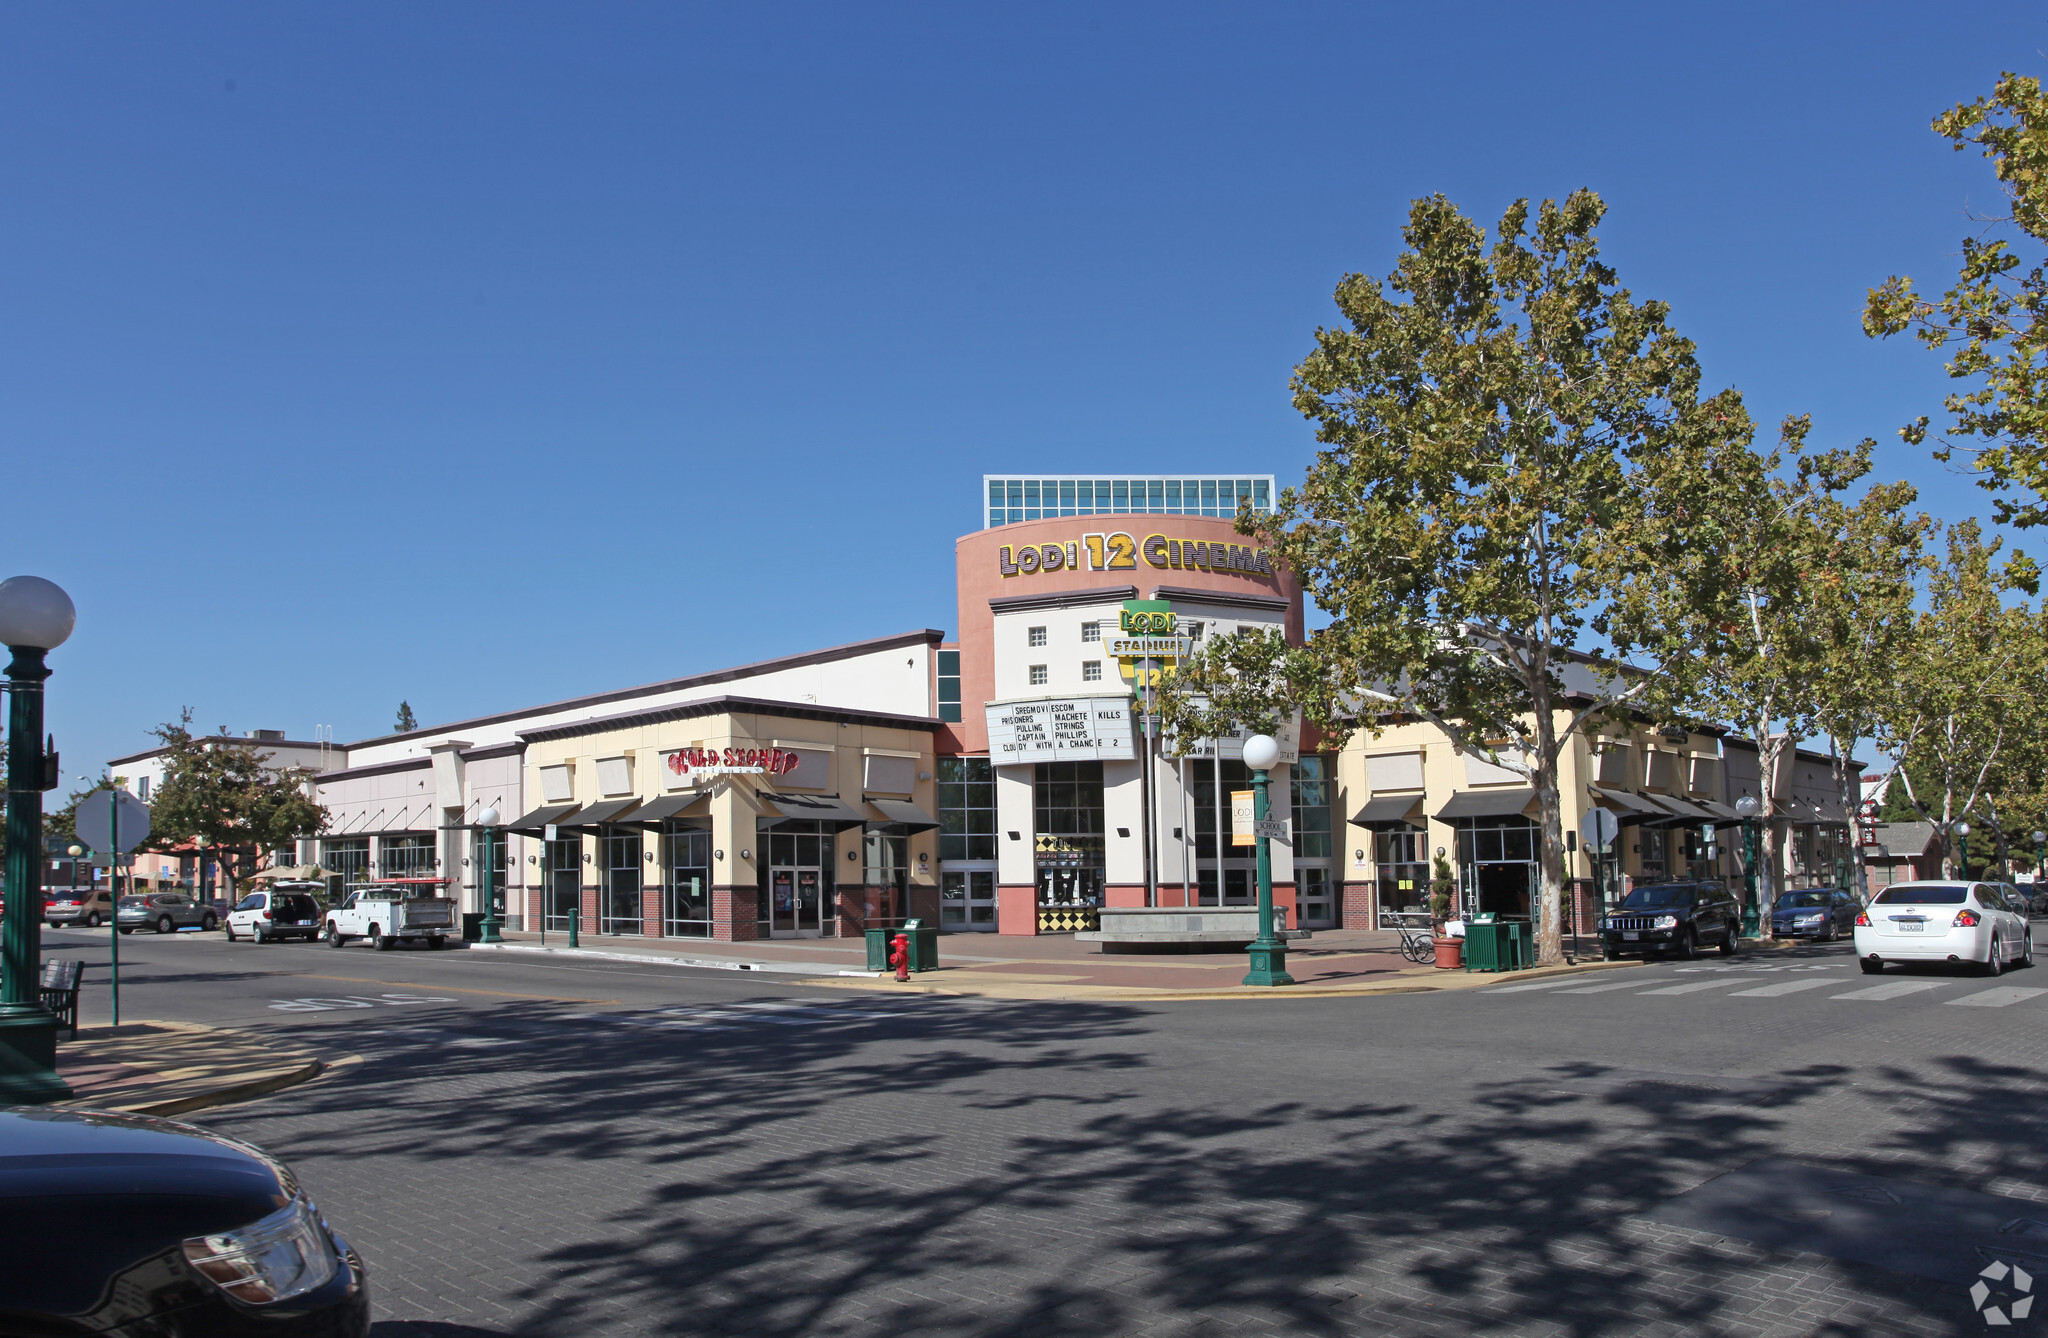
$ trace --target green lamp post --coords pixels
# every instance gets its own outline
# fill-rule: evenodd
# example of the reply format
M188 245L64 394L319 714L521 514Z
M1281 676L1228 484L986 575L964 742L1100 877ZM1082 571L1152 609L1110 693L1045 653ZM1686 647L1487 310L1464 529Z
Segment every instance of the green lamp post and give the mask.
M1957 838L1958 850L1958 865L1957 876L1966 880L1970 877L1969 868L1967 839L1972 829L1967 821L1960 821L1954 824L1953 830Z
M1256 986L1281 986L1295 983L1286 970L1287 945L1275 933L1269 841L1264 834L1256 836L1256 871L1258 894L1258 937L1248 948L1250 969L1241 983ZM1254 823L1267 822L1269 813L1269 772L1280 756L1278 741L1262 733L1246 739L1241 756L1250 770L1254 794Z
M2035 873L2035 881L2038 885L2042 879L2044 866L2048 866L2048 832L2037 829L2031 834L2037 850L2037 861Z
M492 944L501 942L498 910L493 887L495 829L500 816L495 807L487 807L480 814L478 820L482 842L480 881L481 893L484 906L484 918L481 925L480 942Z
M75 625L75 607L66 593L54 583L34 576L17 576L0 583L0 640L11 652L8 674L7 799L4 852L5 912L0 921L0 1103L40 1104L69 1097L70 1089L55 1073L56 1020L40 999L43 832L43 792L54 783L54 756L46 752L44 734L44 684L50 674L45 655L68 639Z
M1746 794L1739 797L1733 806L1742 823L1744 850L1744 868L1745 900L1743 914L1743 936L1754 939L1761 933L1758 868L1760 837L1758 820L1761 804L1756 795Z

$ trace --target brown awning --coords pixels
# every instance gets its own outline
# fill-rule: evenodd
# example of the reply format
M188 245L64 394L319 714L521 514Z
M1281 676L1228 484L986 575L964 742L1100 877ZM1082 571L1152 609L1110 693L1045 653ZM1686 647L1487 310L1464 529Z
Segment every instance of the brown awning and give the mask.
M806 820L822 822L839 831L865 826L869 817L836 796L797 795L772 792L762 792L758 828L764 831L791 820Z
M1494 790L1470 790L1455 794L1436 816L1440 819L1471 817L1521 815L1535 796L1532 787L1516 787Z
M685 791L679 793L663 795L647 802L644 806L632 813L628 821L645 825L653 825L683 814L688 809L700 803L704 804L706 811L702 816L708 816L709 795L693 791Z
M1629 792L1611 789L1596 785L1589 787L1596 799L1604 800L1630 813L1661 817L1666 815L1666 810L1642 797Z
M584 830L615 821L623 814L632 809L640 802L636 797L619 800L606 800L587 806L574 815L574 826Z
M507 825L509 830L523 834L535 834L548 825L558 825L569 815L577 811L578 805L574 803L545 805L530 812Z
M914 802L870 797L867 801L887 819L880 822L869 821L866 825L868 830L907 834L936 829L940 824Z
M1374 796L1361 809L1350 817L1349 822L1354 825L1369 826L1378 823L1405 821L1412 817L1425 798L1423 794L1412 793L1401 795Z

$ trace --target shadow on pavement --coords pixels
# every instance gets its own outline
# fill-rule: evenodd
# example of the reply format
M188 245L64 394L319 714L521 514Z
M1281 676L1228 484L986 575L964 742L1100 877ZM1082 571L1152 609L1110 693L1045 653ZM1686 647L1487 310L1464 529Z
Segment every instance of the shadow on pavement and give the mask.
M1498 1328L1584 1336L1676 1327L1689 1332L1964 1332L1975 1319L1961 1290L1856 1264L1824 1264L1844 1287L1819 1299L1760 1288L1758 1271L1787 1265L1758 1247L1641 1222L1638 1215L1709 1178L1770 1156L1822 1160L1814 1149L1786 1151L1794 1136L1873 1102L1887 1133L1843 1126L1824 1163L1834 1169L1973 1185L2048 1184L2048 1115L2041 1069L1954 1055L1859 1075L1826 1063L1754 1074L1750 1089L1695 1101L1681 1079L1576 1062L1492 1082L1445 1071L1402 1078L1428 1037L1359 1037L1357 1091L1293 1081L1287 1048L1194 1075L1178 1101L1165 1094L1152 1012L1123 1004L963 1004L863 997L845 1002L716 1006L578 1020L539 1003L458 1016L416 1012L391 1027L349 1033L369 1061L351 1075L296 1095L287 1114L257 1106L207 1119L302 1164L362 1158L396 1168L381 1191L458 1231L592 1182L597 1203L573 1236L534 1226L466 1267L520 1335L673 1334L1099 1336L1140 1332L1459 1333ZM379 1337L495 1333L456 1325L388 1321ZM1803 1328L1792 1321L1802 1303L1824 1306ZM397 1266L372 1257L373 1287Z

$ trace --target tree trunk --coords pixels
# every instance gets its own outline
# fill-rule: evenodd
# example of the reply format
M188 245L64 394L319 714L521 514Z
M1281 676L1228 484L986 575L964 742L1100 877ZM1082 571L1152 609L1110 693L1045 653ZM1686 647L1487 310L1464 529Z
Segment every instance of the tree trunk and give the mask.
M1533 774L1541 826L1541 894L1536 946L1538 962L1548 965L1561 963L1564 956L1562 942L1563 897L1563 854L1562 809L1559 782L1560 745L1556 735L1555 724L1545 694L1538 694L1536 717L1537 744Z

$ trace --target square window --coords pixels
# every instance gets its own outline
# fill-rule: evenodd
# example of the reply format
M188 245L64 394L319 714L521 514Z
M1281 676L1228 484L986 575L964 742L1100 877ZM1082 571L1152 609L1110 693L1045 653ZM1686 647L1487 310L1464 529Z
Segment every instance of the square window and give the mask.
M1034 648L1047 646L1047 628L1042 626L1028 628L1028 645Z
M1102 663L1098 661L1085 661L1083 665L1082 679L1086 682L1098 682L1102 680Z
M1047 666L1041 664L1030 666L1028 672L1030 685L1039 686L1047 684L1048 680Z
M1081 639L1083 643L1090 643L1099 642L1101 638L1101 625L1099 621L1091 621L1081 625Z

